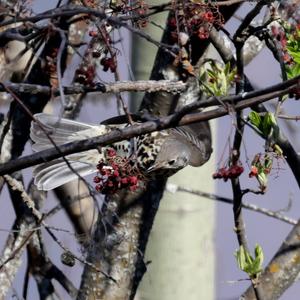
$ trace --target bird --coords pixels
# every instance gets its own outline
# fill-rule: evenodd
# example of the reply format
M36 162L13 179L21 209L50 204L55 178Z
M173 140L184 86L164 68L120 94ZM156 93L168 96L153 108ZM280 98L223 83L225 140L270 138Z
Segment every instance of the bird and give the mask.
M38 189L47 191L51 190L77 178L78 174L84 176L97 172L97 166L101 160L105 162L106 158L105 149L112 148L116 151L117 155L124 158L135 157L135 163L140 173L146 178L154 178L162 176L170 176L188 165L199 166L205 163L209 158L212 152L211 143L210 128L208 123L203 123L195 124L172 128L145 134L137 137L134 143L130 140L126 140L118 142L100 149L94 149L72 154L66 156L69 164L62 158L43 163L37 166L33 172L34 182ZM90 138L109 133L117 128L120 129L125 128L128 124L109 124L92 125L72 120L62 118L44 113L34 114L34 119L38 121L32 121L30 132L30 137L33 143L32 150L36 152L54 147L45 133L45 129L57 146L74 141ZM44 130L40 129L42 124Z

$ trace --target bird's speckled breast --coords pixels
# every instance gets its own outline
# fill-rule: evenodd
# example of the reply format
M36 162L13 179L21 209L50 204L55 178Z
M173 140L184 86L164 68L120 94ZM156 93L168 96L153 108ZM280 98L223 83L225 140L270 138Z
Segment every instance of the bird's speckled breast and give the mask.
M167 133L163 132L153 132L153 133L140 136L137 141L137 159L138 167L142 170L147 170L155 161L163 143L167 135Z

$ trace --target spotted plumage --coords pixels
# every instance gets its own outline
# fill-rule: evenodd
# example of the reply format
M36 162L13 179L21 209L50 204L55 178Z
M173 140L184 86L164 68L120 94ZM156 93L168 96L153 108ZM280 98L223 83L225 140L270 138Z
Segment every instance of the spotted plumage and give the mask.
M116 151L117 156L126 158L130 158L144 176L151 178L159 176L170 176L189 164L197 167L207 161L211 153L210 134L209 127L201 127L199 131L196 126L185 127L168 129L143 135L136 138L115 143L109 147ZM77 178L78 173L83 176L96 172L96 166L100 160L106 160L105 151L102 149L96 149L68 155L67 158L73 170L69 168L63 159L59 159L42 164L36 167L34 171L35 183L39 189L46 190L52 189ZM103 125L94 126L45 114L37 114L35 117L51 135L57 145L86 138L90 138L111 132L117 126ZM33 122L31 128L31 132L30 136L34 143L32 147L34 151L38 151L53 147L46 136L37 123ZM116 128L123 128L128 125L119 124Z
M136 153L138 167L142 170L146 170L150 168L154 163L160 150L165 138L167 137L167 135L166 131L161 131L163 132L155 132L148 134L140 136L137 140L137 155Z

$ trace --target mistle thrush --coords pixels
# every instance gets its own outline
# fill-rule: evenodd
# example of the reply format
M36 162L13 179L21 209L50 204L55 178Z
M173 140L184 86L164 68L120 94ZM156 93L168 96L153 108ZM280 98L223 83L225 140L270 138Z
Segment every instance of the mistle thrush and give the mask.
M210 129L208 123L201 123L197 124L167 129L143 135L137 138L134 148L132 141L128 140L115 143L109 146L115 149L118 155L129 158L135 150L136 164L141 173L146 177L165 176L169 176L188 165L199 166L206 162L210 158L211 150ZM43 125L57 145L61 145L72 141L90 138L108 133L114 129L114 127L123 128L129 125L91 125L71 120L60 118L50 115L41 113L34 116ZM40 190L50 190L77 178L78 175L72 171L63 159L57 159L52 161L44 163L36 167L34 171L35 183ZM96 149L73 154L66 156L72 168L79 174L83 176L93 173L97 171L96 167L100 159L105 159L103 152ZM34 143L32 147L34 151L40 151L53 147L48 138L40 127L36 122L32 122L30 137Z

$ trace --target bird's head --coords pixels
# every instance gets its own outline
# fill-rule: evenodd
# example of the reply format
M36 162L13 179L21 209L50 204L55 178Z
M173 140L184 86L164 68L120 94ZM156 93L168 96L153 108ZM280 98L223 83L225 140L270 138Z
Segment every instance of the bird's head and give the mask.
M162 145L160 146L156 156L149 167L146 170L147 174L151 175L162 174L169 176L175 173L189 164L189 160L190 158L191 152L188 146L179 141L175 139L166 139Z
M184 157L179 156L179 157L165 161L156 161L147 169L147 173L151 174L154 173L160 173L169 174L171 175L175 173L186 166L188 161L186 157L182 156Z

